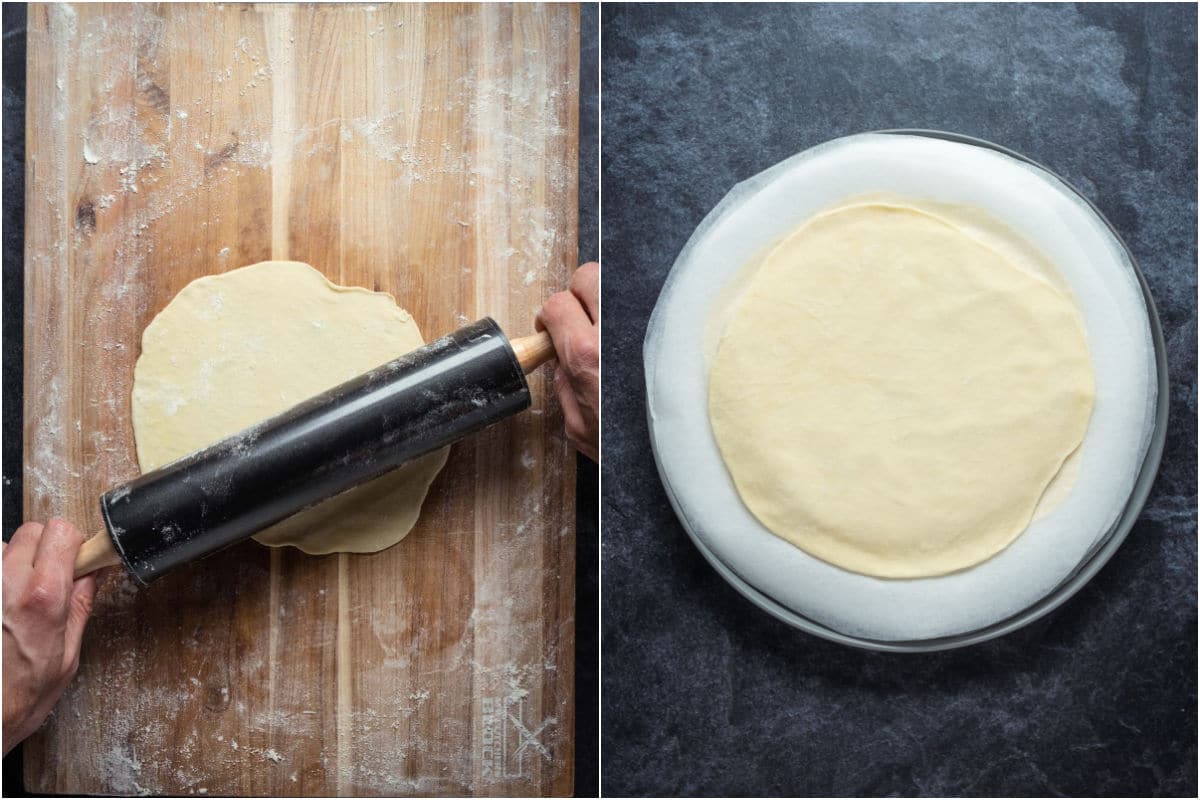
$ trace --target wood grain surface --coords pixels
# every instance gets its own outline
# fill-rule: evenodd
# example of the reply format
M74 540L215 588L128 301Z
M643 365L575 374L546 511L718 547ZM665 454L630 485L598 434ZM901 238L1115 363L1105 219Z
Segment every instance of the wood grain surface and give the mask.
M130 418L131 380L142 328L191 279L271 258L307 261L336 281L390 292L411 312L428 340L489 314L514 336L533 331L533 314L548 294L564 286L576 262L579 14L576 6L87 5L31 6L28 32L25 362L25 511L30 520L63 515L91 532L100 531L99 493L138 474ZM246 542L140 589L118 571L106 578L85 640L80 672L45 729L26 744L27 785L35 793L244 795L567 794L572 790L574 543L573 460L553 398L549 367L532 375L533 409L455 446L413 533L378 555L314 557Z

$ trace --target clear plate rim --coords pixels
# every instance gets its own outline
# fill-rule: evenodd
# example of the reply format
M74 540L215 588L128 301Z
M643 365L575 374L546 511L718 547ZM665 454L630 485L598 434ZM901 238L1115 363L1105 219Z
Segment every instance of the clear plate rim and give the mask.
M1067 180L1039 162L988 140L947 131L903 128L868 131L863 133L923 136L990 149L1036 167L1055 178L1081 198L1118 241L1129 258L1141 288L1154 349L1158 391L1151 439L1129 498L1120 516L1100 542L1056 588L1020 612L977 630L952 636L908 641L884 641L846 635L799 614L753 586L734 572L694 533L678 503L664 470L655 443L653 418L647 401L647 419L655 465L675 515L696 547L715 570L736 590L760 609L791 626L833 642L861 649L884 652L930 652L960 648L997 638L1019 629L1050 613L1075 595L1110 559L1127 537L1143 509L1157 474L1165 444L1169 412L1169 385L1165 343L1157 309L1145 277L1133 253L1121 235L1095 204Z

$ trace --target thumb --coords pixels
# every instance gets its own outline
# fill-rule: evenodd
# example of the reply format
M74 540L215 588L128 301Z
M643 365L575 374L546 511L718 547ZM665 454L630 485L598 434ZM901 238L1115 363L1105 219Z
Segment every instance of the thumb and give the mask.
M64 664L73 673L79 656L81 639L93 606L96 589L96 581L93 573L75 581L72 591L65 634Z

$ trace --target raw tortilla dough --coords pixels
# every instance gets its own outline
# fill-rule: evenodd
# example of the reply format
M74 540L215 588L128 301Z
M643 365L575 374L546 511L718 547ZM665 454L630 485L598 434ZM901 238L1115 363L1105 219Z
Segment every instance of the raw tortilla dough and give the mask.
M845 569L878 577L907 578L940 575L974 566L1001 551L1024 531L1045 489L1086 433L1094 397L1093 375L1081 319L1070 296L941 217L904 205L866 202L847 204L817 215L771 250L750 276L725 325L710 371L709 413L716 442L742 500L765 527L809 553Z
M414 320L387 294L333 284L309 265L298 262L270 261L195 280L184 288L145 329L134 378L132 416L139 463L144 473L191 453L421 346L424 342ZM308 509L254 536L260 542L274 546L292 545L308 553L374 552L395 544L413 528L430 485L447 460L448 447Z

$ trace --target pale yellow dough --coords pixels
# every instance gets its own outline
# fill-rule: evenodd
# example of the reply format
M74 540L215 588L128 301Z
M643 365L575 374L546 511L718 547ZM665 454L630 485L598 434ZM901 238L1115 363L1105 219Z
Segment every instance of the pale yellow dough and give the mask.
M1094 399L1093 374L1080 314L1065 289L1014 263L1003 248L988 246L976 231L910 206L861 201L818 214L767 253L754 270L724 321L710 372L709 414L717 444L743 502L765 527L814 556L858 573L895 579L941 575L977 565L1004 549L1025 530L1048 485L1085 436Z
M131 413L141 470L151 470L204 447L423 345L416 323L388 294L335 285L306 263L265 262L190 282L146 328L135 371ZM304 511L254 536L260 542L274 546L293 545L308 553L379 551L399 541L413 528L430 485L447 460L446 448Z

